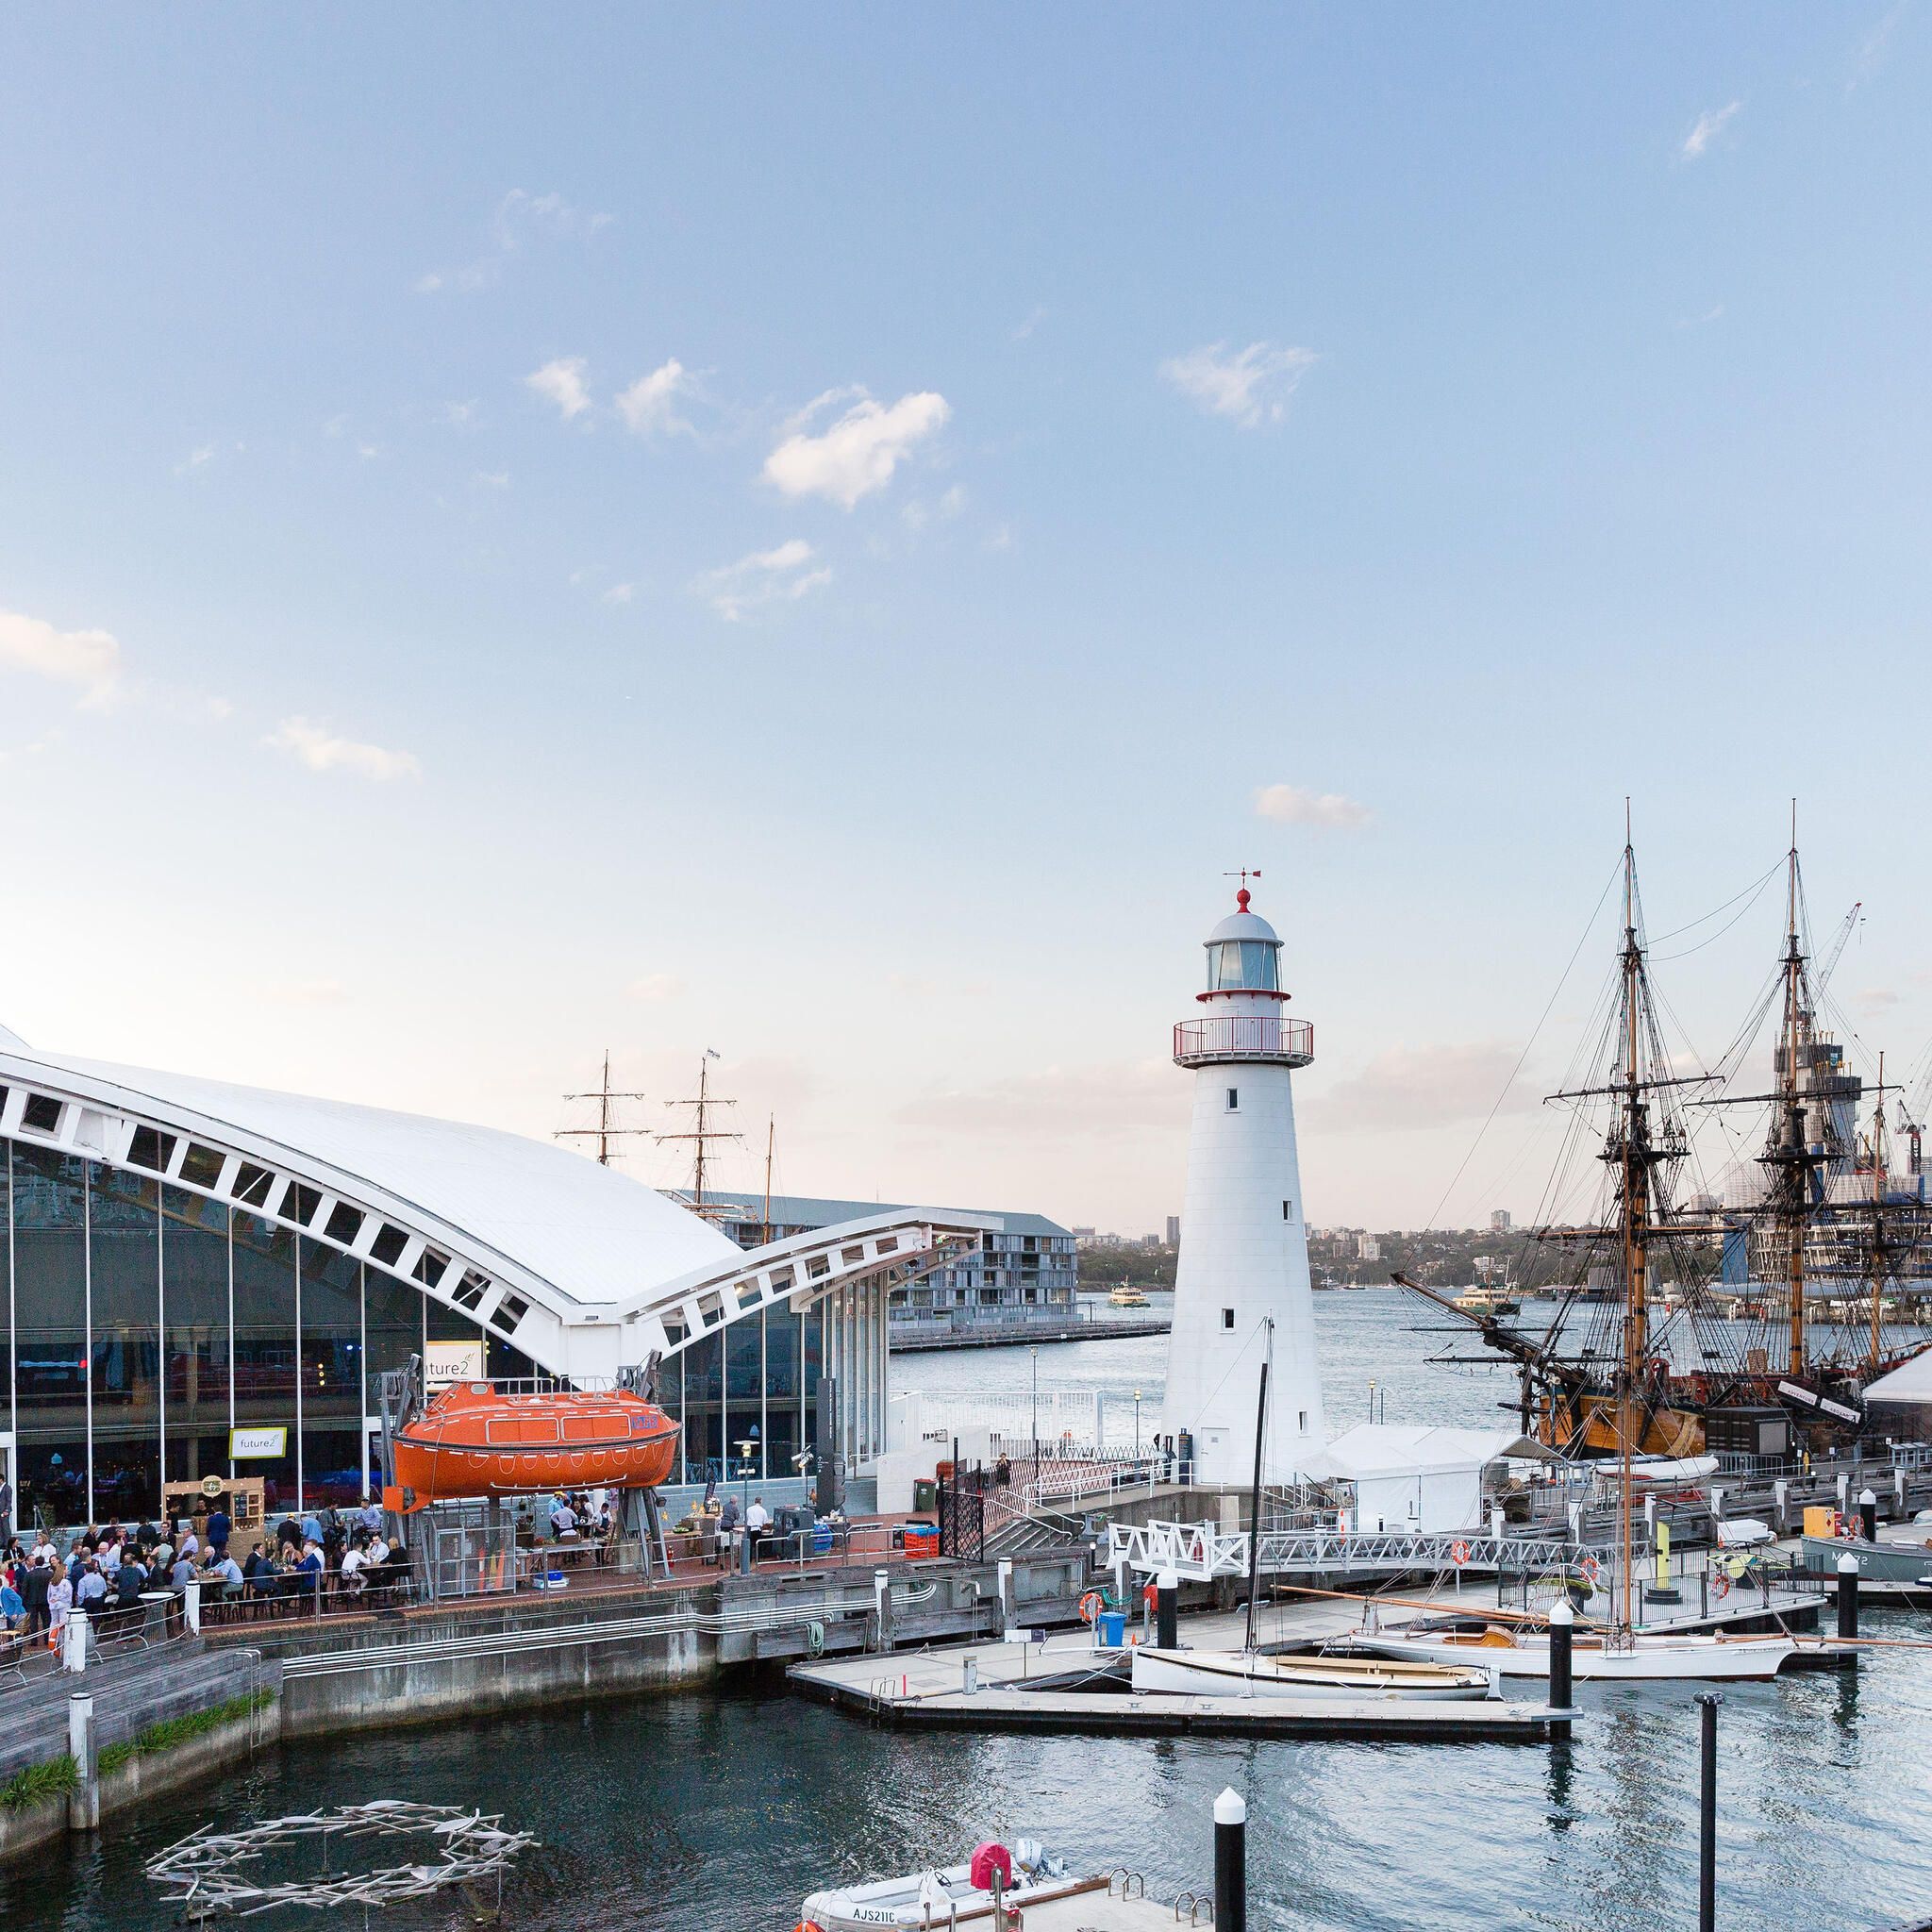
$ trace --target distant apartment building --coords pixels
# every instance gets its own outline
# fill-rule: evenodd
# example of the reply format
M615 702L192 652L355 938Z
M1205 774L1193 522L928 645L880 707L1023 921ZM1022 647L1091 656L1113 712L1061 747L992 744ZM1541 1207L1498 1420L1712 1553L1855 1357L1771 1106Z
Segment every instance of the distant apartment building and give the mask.
M1171 1215L1166 1218L1166 1245L1172 1248L1177 1248L1180 1241L1180 1218L1176 1215Z
M1507 1209L1500 1208L1492 1210L1490 1216L1490 1230L1498 1233L1509 1231L1512 1225L1511 1215Z
M1357 1260L1379 1261L1381 1257L1381 1248L1378 1237L1365 1233L1356 1236L1356 1253Z
M999 1216L1002 1230L982 1232L977 1247L925 1276L890 1291L889 1311L893 1319L913 1319L924 1315L1073 1306L1077 1289L1076 1233L1038 1214L973 1209ZM884 1210L891 1204L775 1195L771 1198L769 1223L762 1195L713 1195L707 1198L705 1214L745 1249Z

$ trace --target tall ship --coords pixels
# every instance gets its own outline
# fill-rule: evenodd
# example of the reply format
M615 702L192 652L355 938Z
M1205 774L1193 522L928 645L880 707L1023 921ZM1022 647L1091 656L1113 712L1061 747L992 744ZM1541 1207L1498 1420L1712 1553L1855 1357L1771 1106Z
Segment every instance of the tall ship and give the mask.
M1917 1124L1882 1074L1869 1090L1825 1021L1827 977L1859 910L1854 907L1820 971L1813 972L1795 836L1784 865L1785 928L1777 959L1725 1053L1711 1066L1666 1044L1667 1006L1653 979L1633 847L1626 837L1622 864L1622 936L1594 1024L1564 1089L1548 1099L1569 1111L1563 1149L1529 1238L1535 1279L1555 1300L1554 1314L1520 1325L1396 1274L1396 1281L1468 1324L1459 1331L1517 1369L1521 1428L1564 1457L1796 1454L1856 1441L1869 1427L1863 1389L1932 1345L1922 1305L1932 1301L1932 1214ZM1591 1159L1600 1167L1590 1215L1572 1220L1560 1208L1583 1191ZM1768 1082L1748 1078L1774 1013Z

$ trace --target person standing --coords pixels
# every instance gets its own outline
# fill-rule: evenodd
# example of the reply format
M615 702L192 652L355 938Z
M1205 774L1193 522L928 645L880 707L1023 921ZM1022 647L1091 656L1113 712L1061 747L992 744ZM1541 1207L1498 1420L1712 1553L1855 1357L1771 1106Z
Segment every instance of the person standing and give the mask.
M64 1629L70 1618L74 1602L74 1586L64 1565L57 1560L51 1572L45 1593L46 1617L49 1628L49 1645L58 1649L62 1641Z
M207 1540L211 1560L218 1562L225 1556L232 1530L231 1519L224 1509L218 1506L209 1512L207 1521Z
M41 1560L38 1552L21 1580L20 1589L25 1614L25 1626L29 1635L47 1628L49 1622L49 1591L54 1578L50 1565Z

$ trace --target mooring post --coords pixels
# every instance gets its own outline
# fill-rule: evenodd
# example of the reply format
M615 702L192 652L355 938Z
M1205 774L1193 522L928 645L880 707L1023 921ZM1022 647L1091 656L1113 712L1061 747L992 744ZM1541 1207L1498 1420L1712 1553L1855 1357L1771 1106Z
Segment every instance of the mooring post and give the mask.
M1218 1932L1246 1932L1245 1842L1246 1806L1243 1798L1231 1788L1225 1788L1214 1802L1215 1844L1214 1924Z
M891 1652L894 1646L890 1571L880 1569L874 1572L874 1606L876 1646L881 1653Z
M1567 1713L1573 1706L1573 1643L1574 1610L1566 1594L1553 1605L1549 1613L1550 1647L1549 1703L1552 1709ZM1568 1739L1571 1734L1571 1720L1567 1715L1551 1720L1552 1739Z
M1776 1478L1773 1483L1774 1507L1777 1527L1780 1535L1789 1534L1789 1515L1788 1503L1789 1484L1785 1478Z
M71 1694L68 1705L69 1751L77 1772L77 1784L69 1798L68 1812L70 1829L98 1830L101 1820L98 1763L93 1698L89 1694Z
M1861 1535L1866 1541L1876 1542L1877 1510L1877 1497L1873 1490L1868 1487L1859 1493L1858 1503Z
M1157 1646L1163 1649L1178 1648L1177 1620L1178 1576L1173 1570L1164 1570L1157 1575Z
M1840 1471L1837 1476L1836 1483L1838 1514L1841 1520L1849 1514L1849 1502L1848 1495L1850 1476L1848 1473Z
M1840 1557L1838 1564L1837 1591L1838 1598L1838 1634L1840 1640L1856 1640L1858 1634L1859 1594L1859 1567L1857 1558L1848 1551Z
M183 1586L182 1596L183 1620L187 1631L192 1635L198 1635L202 1627L201 1580L192 1579Z
M1007 1639L1012 1624L1015 1607L1014 1597L1013 1564L1011 1558L1000 1558L996 1565L996 1583L998 1624L997 1633L1003 1641Z
M1717 1714L1722 1696L1713 1692L1699 1693L1696 1701L1700 1708L1701 1740L1698 1932L1714 1932L1715 1917Z

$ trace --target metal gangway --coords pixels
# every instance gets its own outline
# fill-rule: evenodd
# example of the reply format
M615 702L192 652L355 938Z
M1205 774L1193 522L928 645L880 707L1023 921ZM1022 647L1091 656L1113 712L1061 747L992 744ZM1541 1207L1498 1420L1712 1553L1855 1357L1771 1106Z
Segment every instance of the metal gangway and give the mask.
M1455 1570L1487 1574L1578 1573L1588 1578L1609 1572L1617 1554L1610 1546L1583 1545L1559 1538L1496 1537L1480 1533L1363 1533L1304 1529L1262 1533L1256 1567L1259 1575L1275 1576ZM1142 1525L1110 1524L1104 1561L1111 1568L1124 1566L1138 1574L1171 1572L1183 1581L1210 1581L1219 1577L1245 1577L1250 1566L1250 1534L1245 1531L1223 1531L1210 1524L1155 1522Z

